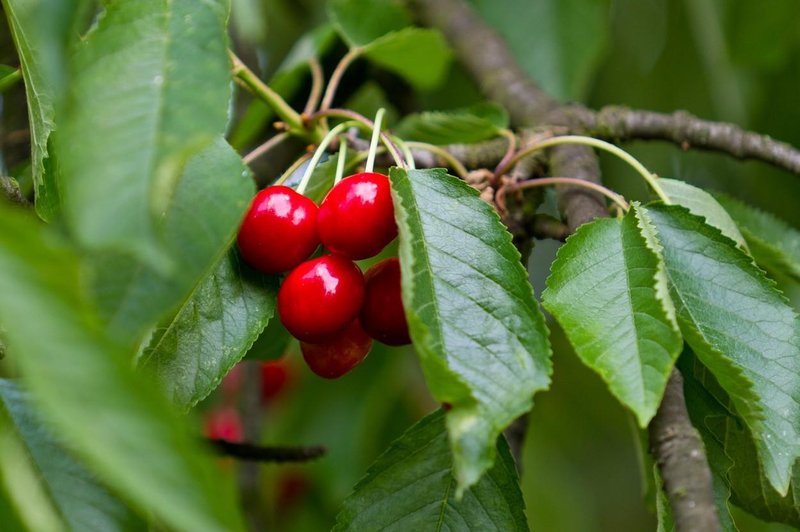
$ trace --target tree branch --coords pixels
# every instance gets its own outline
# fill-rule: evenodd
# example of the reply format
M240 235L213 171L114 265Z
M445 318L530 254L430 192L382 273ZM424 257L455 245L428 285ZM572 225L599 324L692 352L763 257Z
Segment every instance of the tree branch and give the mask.
M13 178L2 176L0 176L0 194L9 201L18 205L29 207L31 204L23 195L19 188L18 183Z
M235 443L217 439L209 439L208 441L220 454L246 461L269 462L300 462L312 460L322 456L326 453L326 449L320 446L302 447L281 447L275 446L269 447L243 443Z

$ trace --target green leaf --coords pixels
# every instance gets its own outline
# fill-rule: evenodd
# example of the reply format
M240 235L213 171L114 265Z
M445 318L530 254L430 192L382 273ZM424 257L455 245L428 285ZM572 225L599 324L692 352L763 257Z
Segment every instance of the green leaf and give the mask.
M744 237L729 213L725 209L712 195L705 191L682 181L665 178L661 178L658 183L667 194L673 203L686 207L692 214L704 217L707 224L717 228L725 235L746 251L750 251Z
M756 446L751 433L741 418L733 411L731 401L712 374L690 352L682 356L680 361L688 410L693 423L703 438L709 463L715 478L715 490L723 496L727 494L731 501L744 510L764 520L784 523L796 527L800 527L800 505L797 498L800 493L800 464L794 464L789 492L783 497L771 486L759 461ZM721 512L724 524L730 518L725 505Z
M682 207L654 204L645 210L656 227L663 250L663 257L684 338L700 359L711 371L731 398L738 413L748 425L756 438L758 453L770 483L784 495L789 485L792 466L800 452L800 436L796 422L800 417L800 337L797 316L774 286L735 243Z
M328 5L328 12L337 30L348 43L352 47L364 46L388 33L399 30L411 24L411 20L408 12L401 3L394 0L329 0Z
M167 396L182 410L189 409L213 391L232 367L243 357L274 314L278 278L265 276L253 270L243 263L234 249L220 261L215 270L203 280L167 327L155 332L140 361L140 366L155 376L165 390Z
M26 214L0 204L0 319L8 349L43 417L100 479L144 512L152 512L169 527L184 530L239 530L243 528L231 484L209 456L200 449L184 420L171 410L155 385L135 374L131 365L132 353L101 331L91 306L82 293L81 264L73 253L58 237Z
M50 156L48 142L55 127L55 112L64 84L64 58L68 37L68 31L72 23L72 15L76 2L69 0L1 0L19 56L26 89L31 138L31 169L35 189L36 211L45 220L52 219L60 207L58 184L54 173L47 171L45 161Z
M190 160L172 195L159 224L159 231L163 233L165 243L175 258L176 268L163 272L124 253L103 252L93 255L91 283L101 314L112 334L126 343L135 343L149 327L177 308L204 277L208 275L226 252L234 237L240 221L254 193L254 188L249 171L236 153L221 138Z
M0 65L0 93L2 93L22 79L22 73L20 69L15 68L5 65Z
M268 323L266 327L254 342L246 354L246 358L250 360L262 360L266 361L279 359L284 355L289 345L293 338L278 319L271 319Z
M543 305L560 323L580 358L607 382L612 393L635 413L641 427L646 427L658 408L671 370L683 346L659 253L660 249L651 224L635 205L623 219L601 219L580 227L559 251L542 296Z
M466 144L479 142L496 136L499 129L508 127L508 115L504 109L496 104L487 102L466 108L443 112L439 111L429 111L415 114L407 115L395 129L395 133L405 140L417 141L440 145L461 143Z
M717 199L727 210L739 226L750 247L751 252L757 263L771 273L777 276L787 276L800 283L800 231L790 226L782 220L769 213L748 205L728 196L718 194Z
M425 29L409 27L386 35L363 47L363 56L378 65L399 75L419 90L428 90L434 88L442 82L447 72L452 54L440 32L433 29Z
M443 414L439 411L428 416L413 426L392 444L373 464L345 502L338 516L334 531L357 530L478 530L528 531L528 526L524 511L525 504L519 487L515 465L504 438L499 438L497 445L498 460L492 469L459 500L454 499L455 486Z
M430 390L437 401L450 403L452 407L446 416L459 492L474 484L494 463L496 438L514 419L531 408L533 394L549 385L551 368L548 335L544 320L511 237L494 210L479 198L477 191L440 169L406 171L392 167L390 174L400 237L399 253L401 265L403 298L411 334Z
M187 160L225 131L231 83L227 53L226 22L229 4L224 0L212 0L200 3L189 0L142 0L135 2L111 2L93 30L75 53L70 65L74 78L70 83L69 109L58 137L59 157L63 176L64 210L72 231L82 245L90 249L111 249L132 254L164 269L168 267L171 248L163 245L157 226Z
M39 481L69 528L73 530L104 532L118 530L130 530L134 524L142 526L125 506L96 481L93 475L71 456L46 428L28 403L27 395L12 381L0 379L0 408L6 412L13 427L9 431L17 433L38 473Z

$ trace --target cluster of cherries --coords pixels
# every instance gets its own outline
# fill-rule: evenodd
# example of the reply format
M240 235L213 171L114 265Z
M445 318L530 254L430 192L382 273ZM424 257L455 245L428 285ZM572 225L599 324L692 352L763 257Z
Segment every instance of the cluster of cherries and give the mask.
M331 189L319 207L310 199L285 186L269 186L255 196L239 230L238 245L242 256L254 268L269 274L288 272L278 293L278 313L284 326L300 343L304 359L312 371L321 377L333 379L344 375L361 362L370 351L374 339L393 346L411 343L400 293L400 271L398 258L390 258L377 263L364 275L354 261L374 257L397 236L389 179L384 174L364 172L343 179ZM330 253L307 261L321 243Z

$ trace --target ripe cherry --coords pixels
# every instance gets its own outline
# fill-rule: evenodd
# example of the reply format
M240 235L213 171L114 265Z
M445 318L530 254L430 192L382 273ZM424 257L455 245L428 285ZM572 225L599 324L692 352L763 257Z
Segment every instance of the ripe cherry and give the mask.
M238 237L238 245L241 253L246 262L255 268L266 273L275 274L290 270L309 257L319 244L317 228L318 207L312 200L285 186L271 186L262 190L255 196L239 230Z
M372 340L361 327L358 320L354 319L344 330L332 337L320 343L313 343L301 342L301 349L304 359L312 372L325 379L335 379L343 376L364 360L372 347Z
M240 418L238 412L233 408L229 407L225 407L208 413L205 419L205 433L208 438L224 440L231 442L240 442L243 438L243 430Z
M378 253L397 236L397 228L394 218L394 211L389 180L385 175L369 172L354 175L344 179L332 188L321 204L318 219L318 229L321 241L332 252L356 260L372 257Z
M373 338L385 344L395 346L405 345L411 342L401 296L400 264L398 258L390 258L379 262L371 267L365 275L365 298L360 314L360 322L365 331Z
M267 361L260 363L261 389L261 399L263 403L269 402L282 394L287 387L290 379L290 372L286 359L279 359L277 360Z
M290 272L281 285L278 295L278 310L281 321L288 331L297 339L308 342L319 342L345 328L358 314L362 304L364 295L364 287L363 276L359 268L350 260L334 255L328 255L305 262Z

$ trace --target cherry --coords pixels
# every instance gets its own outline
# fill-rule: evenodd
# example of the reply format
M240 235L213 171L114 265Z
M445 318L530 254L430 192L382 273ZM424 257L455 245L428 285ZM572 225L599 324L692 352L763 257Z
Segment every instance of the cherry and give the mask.
M238 413L234 408L226 407L210 412L205 419L205 433L208 438L215 439L219 439L231 442L240 442L243 438L243 430L240 418Z
M259 192L254 198L239 230L238 237L238 246L245 261L255 268L266 273L275 274L290 270L309 257L319 244L317 228L318 207L312 200L285 186L270 186Z
M268 361L260 363L261 389L261 398L264 403L271 401L280 395L287 387L290 377L290 373L288 365L285 359L279 359L277 360Z
M411 342L401 296L400 264L398 258L390 258L381 261L372 266L365 275L365 296L360 315L360 322L365 331L373 338L385 344L395 346L405 345Z
M335 379L343 376L364 360L372 347L372 340L361 327L358 320L354 319L345 329L336 335L320 343L313 343L301 342L301 349L304 359L312 372L325 379Z
M359 268L350 260L334 255L328 255L305 262L290 272L281 285L278 295L278 311L281 321L288 331L297 339L308 342L319 342L345 328L358 314L364 298L364 287L363 276Z
M321 204L318 219L318 229L321 241L332 252L356 260L372 257L378 253L397 236L397 228L394 218L394 211L389 180L385 175L369 172L354 175L344 179L331 189Z

